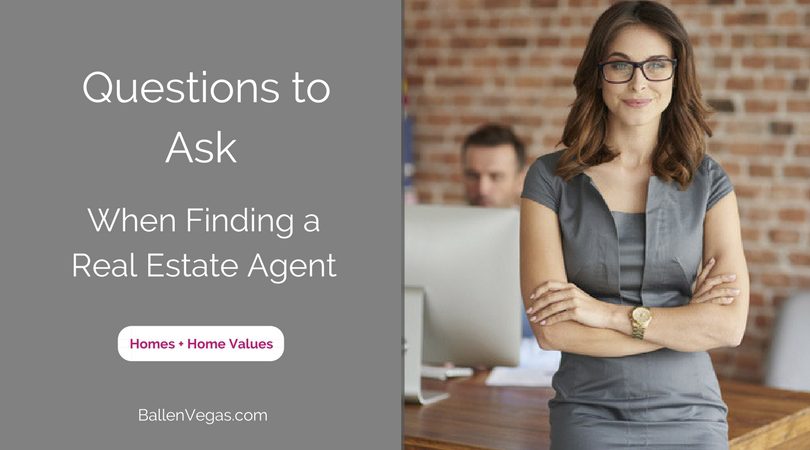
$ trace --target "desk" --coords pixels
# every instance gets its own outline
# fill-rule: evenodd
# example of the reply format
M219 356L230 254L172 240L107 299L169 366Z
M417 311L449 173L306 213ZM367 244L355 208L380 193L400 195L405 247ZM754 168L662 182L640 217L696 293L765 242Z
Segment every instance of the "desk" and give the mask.
M534 450L549 448L548 400L555 394L552 388L489 387L484 384L488 372L481 372L469 379L441 382L433 380L423 380L423 388L446 390L452 394L449 399L428 406L404 405L404 449L463 450L467 449ZM729 407L729 434L731 450L792 449L810 449L810 393L788 391L721 379L720 384L724 400Z

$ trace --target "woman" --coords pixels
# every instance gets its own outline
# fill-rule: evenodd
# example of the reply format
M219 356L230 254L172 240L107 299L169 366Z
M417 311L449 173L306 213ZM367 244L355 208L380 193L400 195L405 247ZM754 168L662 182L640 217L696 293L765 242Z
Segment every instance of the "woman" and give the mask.
M550 402L551 440L553 449L674 448L728 449L726 411L707 349L739 345L744 333L748 304L748 275L742 247L736 198L728 177L716 161L705 155L705 138L710 133L694 67L694 54L683 26L671 10L654 2L634 1L614 4L597 19L574 79L577 96L567 120L562 140L567 149L540 157L528 171L521 202L521 285L527 312L541 347L563 351L560 367L553 380L556 396Z

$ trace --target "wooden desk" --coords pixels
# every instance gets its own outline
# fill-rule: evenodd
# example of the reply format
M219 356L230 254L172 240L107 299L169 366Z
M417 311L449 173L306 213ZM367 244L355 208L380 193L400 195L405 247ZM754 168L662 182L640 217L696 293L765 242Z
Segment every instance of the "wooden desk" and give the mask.
M469 379L446 382L423 380L423 388L446 390L452 394L449 399L427 406L405 405L404 418L404 449L460 450L464 449L535 450L549 448L548 400L555 394L551 388L489 387L483 384L488 373L482 372ZM810 449L810 393L787 391L721 379L720 384L724 400L729 407L729 434L731 450L777 449L781 450Z

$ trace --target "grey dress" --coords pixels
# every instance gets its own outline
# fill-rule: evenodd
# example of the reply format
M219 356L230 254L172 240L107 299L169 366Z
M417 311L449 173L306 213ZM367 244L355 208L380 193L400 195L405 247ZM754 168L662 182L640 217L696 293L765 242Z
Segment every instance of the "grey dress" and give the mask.
M707 210L733 189L723 169L707 155L687 190L680 191L677 185L652 177L649 181L646 213L633 214L611 212L589 177L583 173L566 182L553 174L561 151L539 157L527 174L523 196L551 208L559 217L567 279L599 300L619 304L671 307L688 303L702 254L703 221ZM706 352L681 352L662 349L654 352L617 358L599 358L563 352L560 367L553 380L556 395L550 402L551 449L577 450L642 448L657 449L728 449L726 410L710 359Z

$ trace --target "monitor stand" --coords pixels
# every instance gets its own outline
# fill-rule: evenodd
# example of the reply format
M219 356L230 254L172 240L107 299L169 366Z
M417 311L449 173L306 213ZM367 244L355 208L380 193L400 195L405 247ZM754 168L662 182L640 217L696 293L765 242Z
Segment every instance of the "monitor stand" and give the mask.
M422 356L423 316L425 294L422 288L405 287L403 291L404 315L403 355L404 361L404 400L409 403L430 404L449 397L448 393L437 391L422 391L421 386Z

